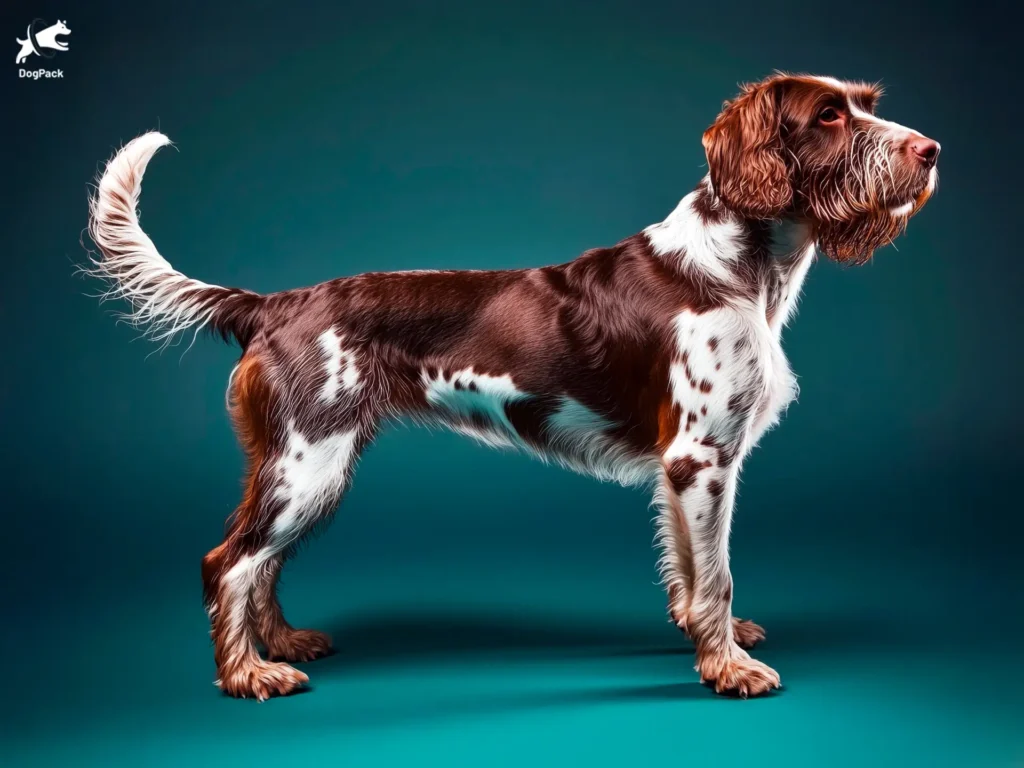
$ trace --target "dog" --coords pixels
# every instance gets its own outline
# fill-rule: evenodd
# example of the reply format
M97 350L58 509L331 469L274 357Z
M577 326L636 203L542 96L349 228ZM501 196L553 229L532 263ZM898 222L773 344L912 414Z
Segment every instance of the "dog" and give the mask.
M290 627L277 600L276 587L282 565L307 533L327 522L348 486L358 457L385 424L402 419L444 426L489 445L515 448L604 480L652 487L658 511L656 542L672 620L695 642L696 670L717 691L747 698L779 688L779 674L747 653L765 635L760 625L733 617L728 542L738 475L744 458L797 394L797 386L779 342L818 251L838 262L860 264L899 235L936 189L938 143L913 130L875 116L878 86L814 76L777 74L741 89L702 136L709 172L665 219L611 247L591 250L561 265L502 271L416 271L364 274L268 295L207 284L174 271L140 227L136 209L143 172L166 136L148 132L124 146L107 164L91 200L89 232L97 248L85 270L108 284L104 296L130 302L126 318L161 343L205 328L239 344L243 353L228 382L228 407L249 464L243 498L226 525L226 537L201 562L205 604L210 618L219 686L229 695L259 699L291 693L309 679L287 663L325 656L332 646L324 633Z
M70 50L68 44L57 40L58 36L70 35L71 31L62 20L34 34L31 24L27 29L27 39L23 40L16 37L16 43L22 46L16 57L16 64L20 64L26 61L29 56L35 54L46 56L41 50L45 48L60 51ZM52 57L52 53L47 57Z

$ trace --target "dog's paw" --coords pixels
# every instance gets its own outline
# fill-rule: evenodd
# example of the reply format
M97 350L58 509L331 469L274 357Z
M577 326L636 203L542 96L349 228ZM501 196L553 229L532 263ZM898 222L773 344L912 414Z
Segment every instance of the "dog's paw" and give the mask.
M332 650L331 637L325 633L313 630L289 630L278 633L273 639L267 643L267 656L273 660L282 660L292 662L302 662L311 661L329 655Z
M765 639L765 632L763 628L750 620L746 620L733 617L732 621L734 641L743 649L748 650L752 648L758 643Z
M272 663L261 660L236 666L221 672L216 684L226 693L237 698L254 698L261 702L271 697L288 695L308 682L309 678L302 672L282 663Z
M780 687L781 681L777 672L765 664L749 657L745 654L741 657L731 658L723 662L719 660L701 660L697 668L701 674L702 682L713 682L716 693L734 695L743 698L762 695Z

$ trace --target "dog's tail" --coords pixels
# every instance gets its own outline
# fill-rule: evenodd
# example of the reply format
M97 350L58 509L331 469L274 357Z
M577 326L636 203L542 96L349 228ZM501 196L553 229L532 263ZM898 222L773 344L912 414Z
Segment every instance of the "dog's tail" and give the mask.
M244 348L258 326L262 296L253 292L207 284L190 278L175 270L159 252L139 224L137 209L143 175L149 161L158 149L171 142L159 132L149 132L129 142L108 162L90 201L89 235L100 252L90 256L92 264L82 271L106 282L108 287L102 299L127 299L132 309L121 316L132 325L143 330L143 335L165 345L172 343L181 333L191 330L195 334L206 327L227 339L234 337Z

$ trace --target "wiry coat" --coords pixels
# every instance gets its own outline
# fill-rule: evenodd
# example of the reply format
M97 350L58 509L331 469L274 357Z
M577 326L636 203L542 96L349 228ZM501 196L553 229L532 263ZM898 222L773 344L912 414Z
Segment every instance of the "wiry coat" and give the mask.
M128 317L159 341L207 327L239 343L244 351L229 384L230 410L249 460L247 488L222 544L204 558L203 575L221 687L234 695L259 697L288 692L306 680L303 672L259 658L255 644L262 641L272 658L309 660L329 650L326 635L289 627L276 600L276 583L282 564L303 536L331 515L347 485L359 454L389 419L439 423L492 445L516 448L603 479L653 486L659 506L660 563L673 618L696 641L698 671L719 689L757 695L779 685L778 675L743 650L764 636L759 626L732 618L727 544L738 473L744 457L796 394L796 384L779 342L818 246L836 259L860 261L900 231L934 189L937 145L916 132L874 118L875 88L820 78L779 76L745 89L703 137L711 172L665 220L609 248L591 250L563 265L509 271L422 271L366 274L266 296L205 284L175 272L138 225L136 206L143 170L167 137L149 133L128 144L109 163L93 200L90 232L100 252L90 271L133 305Z

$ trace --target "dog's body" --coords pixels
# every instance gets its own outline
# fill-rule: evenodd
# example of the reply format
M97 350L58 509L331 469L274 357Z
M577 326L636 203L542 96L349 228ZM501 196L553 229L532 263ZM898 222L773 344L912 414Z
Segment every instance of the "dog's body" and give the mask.
M71 31L62 20L36 33L36 40L40 49L45 48L60 51L67 51L69 48L67 43L57 40L59 36L69 35ZM28 57L36 53L36 49L32 42L32 31L30 26L27 30L25 39L16 38L16 42L22 46L16 57L16 64L20 64L26 61Z
M109 164L93 201L91 232L103 255L92 270L135 306L130 318L159 340L206 326L239 342L245 351L228 384L231 411L251 464L245 495L229 526L225 541L204 559L203 574L221 686L233 695L264 697L299 687L307 676L285 664L262 661L255 648L262 641L271 657L304 661L327 652L330 640L320 633L290 628L275 598L279 568L303 536L332 513L348 483L357 457L385 422L404 418L444 425L492 445L515 447L600 478L656 487L662 571L674 620L696 642L699 672L719 690L758 695L780 684L776 673L743 651L764 636L759 626L732 618L728 536L738 473L745 455L793 398L797 387L779 342L817 248L840 260L861 260L898 233L934 190L937 143L872 115L876 90L823 78L779 76L744 90L704 136L711 172L668 218L611 248L593 250L564 265L511 271L471 272L426 271L361 275L267 296L200 283L172 270L139 227L134 208L146 163L167 138L149 133L126 146Z

